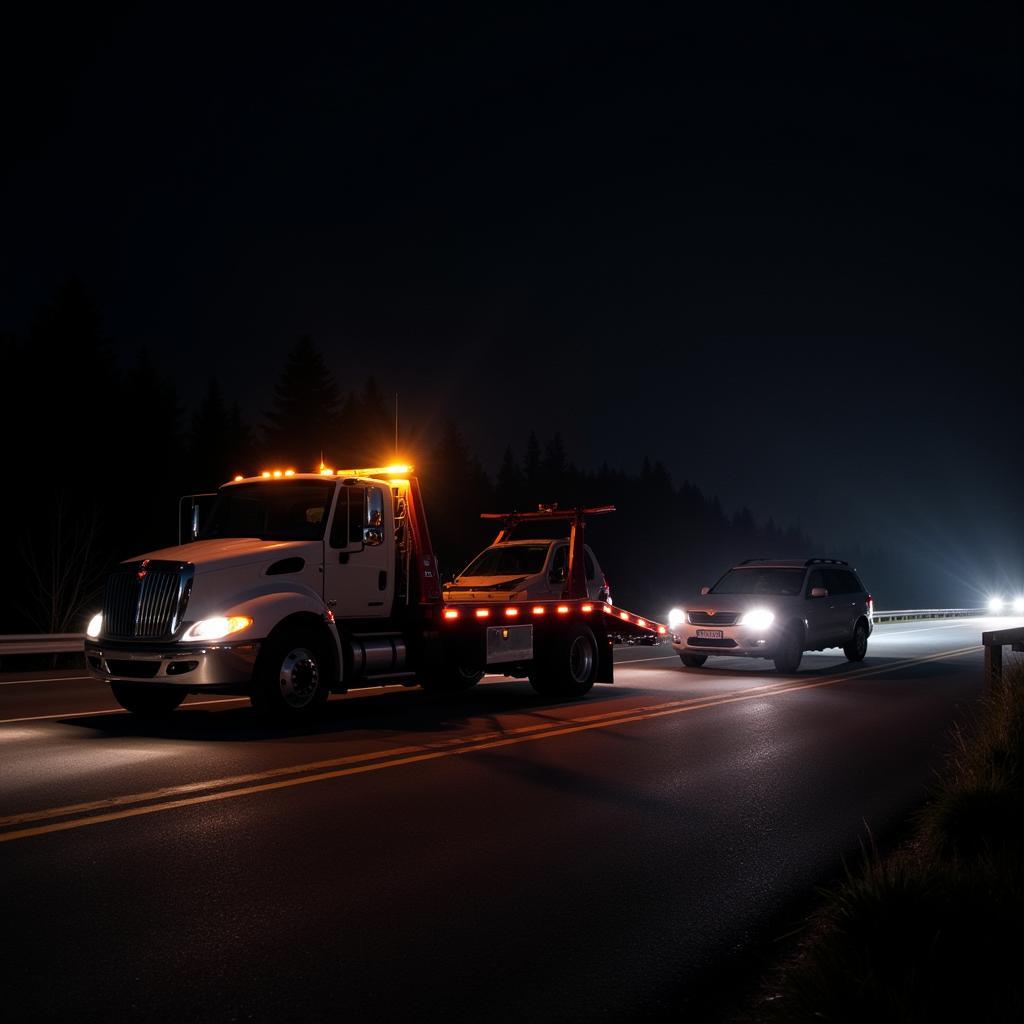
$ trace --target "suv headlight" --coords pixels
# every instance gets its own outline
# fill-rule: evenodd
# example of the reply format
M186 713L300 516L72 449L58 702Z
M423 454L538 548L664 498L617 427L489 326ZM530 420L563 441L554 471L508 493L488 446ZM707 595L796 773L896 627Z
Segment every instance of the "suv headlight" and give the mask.
M682 624L685 619L685 612L678 608L672 608L668 614L668 624L670 628L674 628L679 625Z
M102 630L103 620L102 613L96 613L90 620L86 628L86 636L92 639L98 638Z
M775 617L773 613L765 609L756 609L746 612L740 619L739 624L748 627L759 630L763 630L769 628L772 624Z
M233 616L229 617L217 617L197 621L183 634L182 641L201 641L218 640L241 631L249 627L253 620L246 616Z

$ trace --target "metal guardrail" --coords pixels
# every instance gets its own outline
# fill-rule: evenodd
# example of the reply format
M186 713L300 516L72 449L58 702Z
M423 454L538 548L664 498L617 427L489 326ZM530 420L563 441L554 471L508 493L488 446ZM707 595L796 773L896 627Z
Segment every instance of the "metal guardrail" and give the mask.
M6 655L49 653L80 652L84 651L84 634L69 633L67 634L29 634L0 636L0 658Z
M881 611L875 611L872 620L876 623L948 618L972 617L990 614L985 608L960 608L958 609L928 609Z
M989 688L996 686L1002 682L1003 656L1003 648L1009 645L1014 652L1024 652L1024 627L1013 627L983 632L982 637L982 642L984 646L984 658L986 683Z

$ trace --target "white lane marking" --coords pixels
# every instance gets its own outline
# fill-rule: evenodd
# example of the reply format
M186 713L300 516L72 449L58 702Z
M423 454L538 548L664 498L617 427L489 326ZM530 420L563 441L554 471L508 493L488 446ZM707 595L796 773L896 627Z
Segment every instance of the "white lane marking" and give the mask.
M0 686L33 684L36 683L61 682L87 680L95 678L87 675L81 675L78 676L40 677L32 679L24 679L0 680Z
M0 719L0 724L11 724L23 722L51 720L89 716L128 714L123 708L83 710L46 715L32 716L18 718ZM248 701L248 697L227 697L225 698L191 702L187 701L180 706L185 708L206 705L219 704L243 701Z

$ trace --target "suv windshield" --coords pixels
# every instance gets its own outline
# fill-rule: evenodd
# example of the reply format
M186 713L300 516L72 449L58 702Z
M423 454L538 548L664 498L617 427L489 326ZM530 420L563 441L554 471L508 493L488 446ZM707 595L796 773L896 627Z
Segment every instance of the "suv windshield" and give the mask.
M269 482L231 485L221 489L201 531L198 539L245 537L273 540L319 540L323 537L334 487L333 482L310 480L274 480Z
M731 570L719 580L711 590L712 594L756 594L794 596L800 594L804 573L804 568L765 568L739 568Z
M533 575L539 573L543 568L550 544L522 545L498 546L485 549L459 576L470 576Z

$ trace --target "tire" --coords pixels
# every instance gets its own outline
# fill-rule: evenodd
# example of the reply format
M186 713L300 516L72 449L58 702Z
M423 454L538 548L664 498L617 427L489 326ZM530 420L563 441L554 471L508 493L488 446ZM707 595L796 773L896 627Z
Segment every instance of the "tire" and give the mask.
M791 674L797 671L801 662L803 653L803 637L801 628L795 624L787 627L782 637L774 658L774 664L776 671L782 674Z
M685 653L680 653L680 658L683 665L687 668L698 668L703 666L707 659L708 655L701 655Z
M328 660L322 639L313 629L296 627L271 636L261 652L255 669L250 697L253 707L266 717L283 722L299 721L312 716L326 701L329 695Z
M441 670L425 673L418 680L423 690L429 693L458 693L465 692L473 688L482 678L485 672L481 669L474 669L459 663Z
M866 655L868 638L867 626L863 619L859 619L856 624L851 639L843 648L846 658L851 662L861 662Z
M185 689L165 687L150 687L133 684L111 683L111 690L116 701L128 711L140 717L155 718L167 716L180 706L186 695Z
M587 694L594 684L598 669L598 648L593 632L587 626L580 623L550 637L538 653L529 674L530 682L537 693L547 696L566 698L578 697Z

